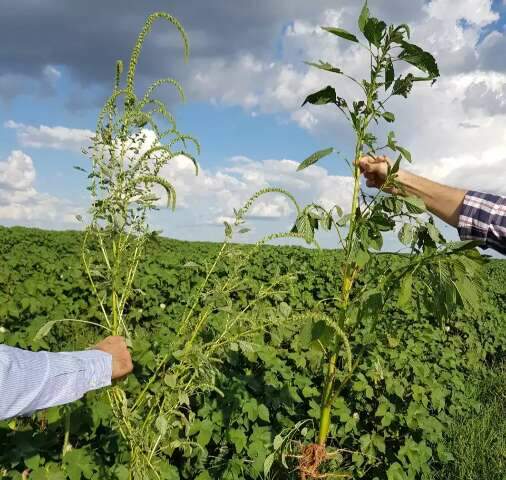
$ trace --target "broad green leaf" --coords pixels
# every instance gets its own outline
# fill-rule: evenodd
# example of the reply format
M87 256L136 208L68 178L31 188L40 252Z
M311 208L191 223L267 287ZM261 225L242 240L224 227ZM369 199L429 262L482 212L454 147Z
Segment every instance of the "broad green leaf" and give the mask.
M412 295L413 279L412 273L409 272L402 277L400 287L398 300L397 304L401 309L406 310L409 306L411 302Z
M382 115L382 116L387 122L391 123L395 121L395 116L393 113L389 112L384 112Z
M332 103L336 104L337 100L336 93L334 87L328 86L323 89L308 96L305 100L302 105L303 106L308 103L315 105L322 105Z
M362 33L364 33L365 29L365 27L369 18L370 12L369 12L367 0L363 6L359 17L358 24L359 28Z
M203 471L194 479L197 480L212 480L212 478L208 471Z
M408 42L404 41L400 43L404 50L399 54L399 58L407 62L428 74L432 78L439 77L440 73L436 61L432 55L421 48Z
M430 237L436 244L440 243L442 238L441 234L434 224L430 223L427 223L426 226Z
M205 447L211 440L214 428L213 422L209 419L206 419L201 422L198 436L197 437L197 442L200 446Z
M155 421L155 425L159 433L163 436L166 434L168 427L168 423L167 419L163 416L159 416Z
M370 258L370 254L365 250L359 249L356 253L354 257L354 260L356 264L359 268L363 268L368 262Z
M266 422L269 422L269 411L267 407L263 404L260 404L258 407L258 417L262 420Z
M329 344L333 339L335 335L335 332L325 321L321 320L315 323L314 323L311 331L312 337L312 341L319 341L325 346L329 345Z
M396 149L407 161L411 163L412 159L411 154L408 150L403 147L396 145Z
M325 71L333 73L340 74L342 73L342 70L338 68L333 66L327 62L324 62L320 60L319 63L308 62L304 62L308 65Z
M388 146L390 149L395 151L396 149L396 144L395 133L392 131L391 130L388 134L388 138L387 142Z
M298 165L297 171L300 171L316 163L321 159L333 153L334 149L333 148L329 148L327 149L321 150L314 153L307 158L302 162Z
M48 335L50 331L57 322L58 321L54 320L48 322L41 327L36 334L33 340L35 342L42 340L44 337Z
M304 238L307 243L311 243L314 238L314 232L311 221L310 217L305 213L303 213L297 218L295 228L296 232L304 236Z
M41 465L41 458L38 454L24 460L25 465L30 469L35 470Z
M233 429L233 428L228 431L228 435L230 440L234 445L237 453L241 453L245 448L247 444L247 437L242 429Z
M275 459L275 457L274 453L270 453L265 459L264 464L264 476L266 476L266 478L269 474Z
M426 207L424 202L423 201L423 200L418 197L410 196L406 197L403 197L402 200L406 205L408 209L412 213L422 213L426 211Z
M232 236L232 228L230 224L229 223L225 221L224 223L225 229L225 235L227 238L231 238Z
M356 36L349 32L343 29L334 27L322 27L322 29L328 32L333 34L350 41L357 42L358 44L358 40Z
M282 445L285 439L281 434L279 434L274 438L273 444L273 448L277 451Z
M386 473L387 473L387 480L407 480L408 478L405 473L402 467L399 463L396 462L391 465L390 466Z
M258 418L258 404L256 400L257 399L252 398L242 405L242 409L248 416L249 420L254 421Z
M377 433L372 434L372 443L377 450L384 454L386 450L385 438Z
M394 81L395 77L395 73L392 61L389 57L385 69L385 91L387 91L390 87Z
M385 22L381 21L374 17L370 17L367 21L364 27L364 34L367 40L372 44L378 47L380 45L386 26Z
M408 73L405 78L399 77L395 80L392 92L392 95L400 95L406 98L411 91L413 86L414 77L412 73Z
M412 243L414 239L416 230L414 226L409 224L404 224L401 228L399 232L398 237L401 243L405 245L410 246Z

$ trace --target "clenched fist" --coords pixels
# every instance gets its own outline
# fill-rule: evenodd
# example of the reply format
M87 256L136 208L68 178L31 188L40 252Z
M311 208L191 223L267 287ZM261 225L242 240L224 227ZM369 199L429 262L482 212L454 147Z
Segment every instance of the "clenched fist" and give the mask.
M380 188L382 187L387 177L389 165L391 165L391 161L385 156L379 156L375 157L369 156L363 156L357 161L361 172L366 179L366 183L367 187Z
M120 336L109 336L95 346L94 349L102 351L111 355L112 357L112 380L120 379L131 373L133 369L133 365L130 353L129 353L125 339Z

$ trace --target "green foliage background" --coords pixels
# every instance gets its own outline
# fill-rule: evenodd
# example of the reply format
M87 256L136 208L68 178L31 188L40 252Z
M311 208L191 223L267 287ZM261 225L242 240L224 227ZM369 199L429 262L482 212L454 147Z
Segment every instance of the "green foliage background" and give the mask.
M453 458L444 437L451 420L480 411L480 398L470 393L469 379L486 377L490 365L503 358L506 341L506 262L493 260L486 268L488 281L479 316L457 310L446 324L422 307L419 315L400 312L393 298L379 323L377 338L365 348L360 368L335 403L331 445L349 453L342 459L357 478L398 480L430 477L431 471ZM319 301L334 296L341 282L341 253L334 251L317 251L294 247L263 247L251 263L242 289L234 293L233 306L239 310L259 282L267 282L276 274L292 273L292 280L279 291L276 300L266 300L258 312L276 320L273 330L255 338L254 347L237 343L226 354L217 384L224 396L215 393L192 399L190 424L172 433L180 443L159 473L162 479L263 479L264 462L283 438L280 434L302 421L319 419L319 386L322 381L321 352L314 338L322 336L321 323L295 320L297 314L314 308ZM102 333L76 324L60 324L43 341L32 342L37 330L48 321L67 318L95 321L101 315L79 262L80 232L49 232L31 229L0 227L0 342L29 349L71 350L90 347ZM30 479L127 479L128 449L112 426L111 411L103 392L96 392L72 406L71 441L74 449L62 459L64 407L51 409L30 418L0 423L0 478L21 479L23 470L31 468ZM170 351L177 325L188 299L206 273L200 266L218 252L219 244L183 242L154 237L147 248L149 254L135 283L136 294L128 312L133 326L135 371L124 388L134 392L153 372L159 356ZM312 421L304 423L294 439L312 439L315 433ZM278 457L270 478L286 478L292 475L280 466ZM213 283L227 276L226 262L213 274ZM384 262L403 261L386 254ZM165 388L162 381L150 388Z

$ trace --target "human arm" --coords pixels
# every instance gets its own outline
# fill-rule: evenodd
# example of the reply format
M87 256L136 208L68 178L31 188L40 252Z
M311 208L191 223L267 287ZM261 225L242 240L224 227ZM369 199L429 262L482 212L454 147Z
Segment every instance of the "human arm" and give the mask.
M403 170L399 170L396 180L402 185L403 189L395 193L417 196L423 200L428 210L450 225L457 227L459 223L460 212L466 194L466 190L446 186ZM377 157L366 156L359 159L359 166L367 181L367 186L371 187L380 188L383 184L388 174L388 166L390 162L388 158L383 156Z
M429 210L447 223L457 228L461 240L476 240L482 242L484 248L490 247L501 253L506 255L506 197L473 191L467 191L443 185L400 169L396 179L402 188L396 194L402 194L414 195L422 199ZM386 157L375 157L365 156L358 160L359 166L367 181L369 187L381 188L388 175L388 166L392 162Z
M72 402L82 397L86 392L110 385L112 379L119 378L131 372L132 368L131 359L123 339L119 337L109 337L90 350L75 352L54 353L46 352L32 352L6 346L0 344L0 420L30 413L37 410Z

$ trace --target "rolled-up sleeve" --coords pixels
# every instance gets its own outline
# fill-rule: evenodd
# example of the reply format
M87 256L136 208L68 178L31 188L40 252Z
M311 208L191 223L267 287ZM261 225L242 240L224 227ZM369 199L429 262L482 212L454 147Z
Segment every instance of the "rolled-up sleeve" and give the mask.
M34 411L68 403L80 399L86 392L111 385L112 363L112 356L102 351L94 350L75 352L56 353L42 352L32 352L6 346L0 344L0 420L30 413Z
M459 235L462 240L476 240L482 242L483 248L491 248L501 253L506 255L506 197L473 191L469 191L465 196L460 212L458 228Z

